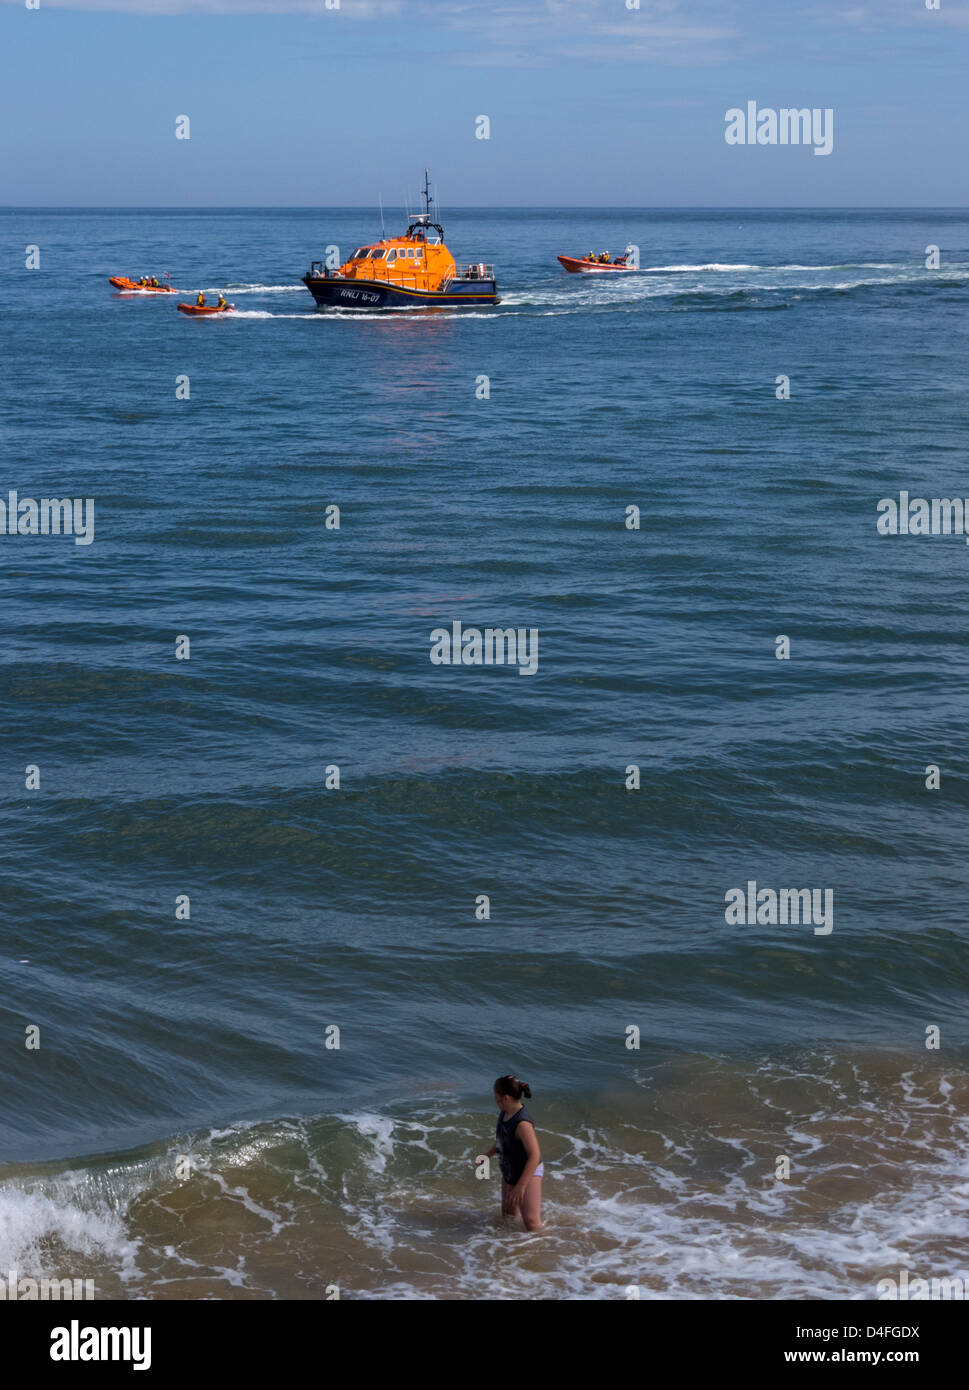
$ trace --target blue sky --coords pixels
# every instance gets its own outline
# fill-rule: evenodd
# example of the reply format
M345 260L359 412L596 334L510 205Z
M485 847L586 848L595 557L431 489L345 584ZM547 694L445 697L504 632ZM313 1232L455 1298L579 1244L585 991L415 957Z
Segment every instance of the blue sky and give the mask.
M926 10L924 0L641 0L638 11L622 0L343 0L327 11L326 0L44 0L32 11L20 0L1 0L0 202L9 206L372 206L379 196L396 208L428 164L446 206L961 206L966 204L969 0L942 0L939 11ZM804 147L731 147L724 142L725 112L750 100L763 107L833 108L835 149L825 158ZM191 119L191 140L175 140L175 120L183 114ZM490 117L491 139L475 139L475 117Z

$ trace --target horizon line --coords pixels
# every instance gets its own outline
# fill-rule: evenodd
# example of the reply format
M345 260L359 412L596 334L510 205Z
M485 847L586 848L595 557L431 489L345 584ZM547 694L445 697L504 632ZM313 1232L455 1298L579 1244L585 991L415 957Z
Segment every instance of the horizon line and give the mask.
M821 204L815 205L793 204L673 204L667 205L615 204L599 203L587 205L545 204L452 204L448 211L586 211L607 210L639 212L676 211L746 212L758 211L969 211L969 204ZM88 211L192 212L205 211L373 211L369 204L47 204L0 204L0 212L43 211L81 212Z

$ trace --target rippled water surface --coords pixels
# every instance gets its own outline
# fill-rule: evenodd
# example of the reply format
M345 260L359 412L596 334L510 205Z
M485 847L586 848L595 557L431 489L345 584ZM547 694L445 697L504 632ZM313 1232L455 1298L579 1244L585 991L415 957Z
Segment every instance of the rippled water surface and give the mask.
M618 1297L633 1283L648 1297L869 1297L898 1267L963 1276L969 1223L965 733L968 551L963 537L879 537L875 505L884 496L964 497L969 218L956 212L469 211L444 217L457 259L495 262L502 302L496 310L375 316L318 314L299 277L330 243L346 252L377 229L370 211L50 212L0 213L4 351L1 496L94 498L96 540L2 535L0 867L0 1267L94 1276L101 1294L319 1297L330 1283L355 1297ZM544 1235L528 1238L497 1224L494 1186L475 1181L472 1158L492 1142L491 1080L510 1069L529 1079L546 1162ZM431 631L452 624L538 629L538 672L430 664ZM834 890L834 929L725 923L724 893L746 883ZM567 276L555 256L638 244L643 273L612 278ZM235 314L199 323L173 309L199 289L227 292ZM108 276L168 273L178 297L118 296ZM792 1158L791 1180L775 1180L777 1154ZM23 270L26 246L40 246L40 269Z

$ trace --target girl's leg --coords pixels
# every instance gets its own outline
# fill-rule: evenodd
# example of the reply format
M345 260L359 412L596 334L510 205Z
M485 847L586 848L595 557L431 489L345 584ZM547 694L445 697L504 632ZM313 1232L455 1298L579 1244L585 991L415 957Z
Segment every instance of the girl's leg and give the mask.
M502 1177L501 1186L501 1212L502 1216L511 1216L515 1214L510 1199L513 1188Z
M521 1214L525 1229L529 1231L536 1231L542 1229L541 1212L541 1200L542 1178L534 1176L528 1181L521 1205Z

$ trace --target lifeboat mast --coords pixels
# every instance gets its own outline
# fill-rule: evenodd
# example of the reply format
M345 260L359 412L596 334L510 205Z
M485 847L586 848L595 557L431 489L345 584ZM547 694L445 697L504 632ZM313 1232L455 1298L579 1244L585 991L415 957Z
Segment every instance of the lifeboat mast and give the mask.
M441 244L444 244L444 231L442 225L430 220L433 201L429 183L429 170L425 167L425 186L421 193L425 203L424 213L412 215L405 235L409 237L415 232L420 239L426 241L426 233L432 229L438 232Z

